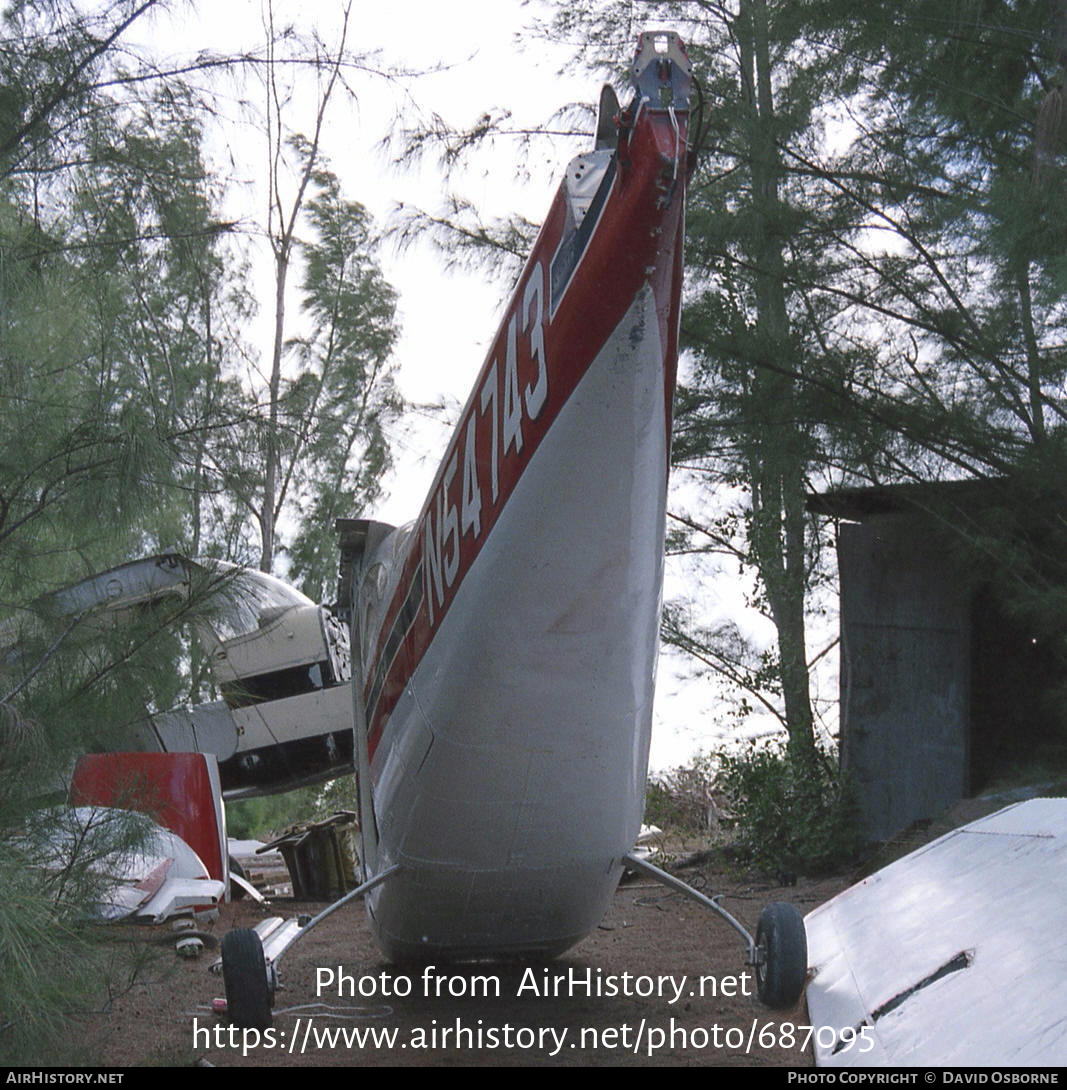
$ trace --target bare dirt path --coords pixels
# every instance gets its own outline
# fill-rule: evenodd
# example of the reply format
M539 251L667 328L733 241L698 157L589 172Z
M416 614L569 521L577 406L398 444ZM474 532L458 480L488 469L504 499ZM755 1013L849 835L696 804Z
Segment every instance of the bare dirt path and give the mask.
M361 905L348 906L323 922L284 957L271 1042L240 1033L210 1009L211 999L223 995L222 980L206 971L212 955L184 962L166 950L140 966L134 981L77 1031L96 1064L123 1066L144 1064L242 1066L640 1065L811 1066L811 1050L801 1051L788 1027L808 1022L803 1000L793 1011L769 1012L758 1001L739 936L714 915L658 886L641 883L622 885L599 928L564 958L547 963L437 967L424 977L425 967L397 968L385 963L373 942ZM770 900L792 900L805 914L847 885L847 879L805 880L787 890L711 872L705 876L707 890L726 893L725 906L753 931L761 907ZM269 910L243 900L225 908L213 931L220 936L231 926L251 926L267 914L287 916L318 911L320 905L277 900ZM341 975L349 977L355 995L337 994Z

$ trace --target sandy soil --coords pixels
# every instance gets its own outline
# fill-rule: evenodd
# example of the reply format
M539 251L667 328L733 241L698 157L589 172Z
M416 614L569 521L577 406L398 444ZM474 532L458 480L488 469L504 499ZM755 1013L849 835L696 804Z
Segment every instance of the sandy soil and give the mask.
M808 1022L804 1002L787 1012L769 1012L756 998L739 936L714 915L660 887L643 883L623 884L599 929L561 960L530 966L503 964L440 968L442 996L424 986L421 968L397 969L386 964L374 944L361 905L348 905L311 932L284 957L274 1015L274 1048L258 1043L251 1030L245 1037L211 1009L212 999L224 995L222 978L208 973L211 952L196 960L178 959L168 947L151 947L131 983L116 988L108 1008L75 1031L97 1064L124 1066L145 1064L241 1066L636 1065L811 1066L811 1051L799 1051L786 1027ZM789 890L690 869L684 876L726 896L723 904L753 931L760 910L767 901L792 900L804 914L849 884L847 879L803 880ZM321 905L277 900L268 910L246 900L227 906L211 930L219 937L231 926L251 926L264 916L316 912ZM577 985L557 996L538 995L545 980L570 973L579 981L615 981L620 994L585 995ZM317 995L318 970L346 974L369 995L339 996L335 985ZM353 1041L354 1032L379 1036Z

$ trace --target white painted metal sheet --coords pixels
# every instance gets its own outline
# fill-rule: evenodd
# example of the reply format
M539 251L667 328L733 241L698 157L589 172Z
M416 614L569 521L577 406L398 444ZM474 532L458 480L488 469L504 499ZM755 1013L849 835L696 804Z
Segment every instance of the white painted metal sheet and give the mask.
M817 1066L1038 1066L1067 1064L1067 799L1034 799L1005 809L952 832L888 866L806 916L810 977L807 994Z
M382 867L402 861L405 871L366 898L373 923L390 956L412 956L418 946L400 946L413 935L466 956L484 949L562 951L587 934L603 914L640 825L651 726L668 456L662 346L652 291L643 289L582 379L532 458L460 592L392 714L372 764Z

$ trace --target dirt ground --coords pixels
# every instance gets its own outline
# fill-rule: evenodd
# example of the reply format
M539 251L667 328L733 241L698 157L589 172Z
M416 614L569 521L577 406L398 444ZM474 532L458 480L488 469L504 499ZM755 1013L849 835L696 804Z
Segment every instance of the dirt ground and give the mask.
M269 1066L638 1065L811 1066L812 1052L799 1050L787 1027L808 1022L803 999L793 1011L770 1012L759 1003L739 936L716 916L660 886L643 882L620 885L612 906L597 930L564 958L541 964L486 964L435 968L426 987L422 968L399 969L386 965L374 944L361 904L348 905L326 920L284 956L275 1006L273 1038L257 1042L254 1030L243 1034L211 1009L212 1000L225 994L221 977L209 973L212 951L195 960L178 959L166 946L144 959L131 983L117 988L107 1010L89 1019L79 1032L95 1063L108 1066L162 1065ZM753 932L761 908L769 901L790 900L805 914L849 884L846 878L799 882L795 887L778 888L722 873L688 870L685 878L725 897L722 904ZM246 899L227 906L211 929L218 938L229 928L253 926L262 916L313 913L323 906L278 899L268 910ZM317 979L346 974L365 995L339 995L336 983L317 994ZM546 975L565 978L559 996L542 994ZM585 980L604 985L602 994L585 995Z

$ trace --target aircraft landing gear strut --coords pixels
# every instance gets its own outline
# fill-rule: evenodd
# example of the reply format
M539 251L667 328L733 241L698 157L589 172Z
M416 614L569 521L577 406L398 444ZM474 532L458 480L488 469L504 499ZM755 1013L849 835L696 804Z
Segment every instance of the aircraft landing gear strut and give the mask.
M807 972L807 944L803 918L795 906L786 902L776 902L766 905L761 914L754 938L743 925L716 901L693 888L683 881L634 854L627 854L622 858L626 866L647 876L709 909L721 917L743 937L747 947L747 963L754 967L759 999L771 1009L784 1009L794 1005L802 994Z
M260 936L255 929L233 929L224 936L221 945L221 956L229 1019L233 1025L261 1030L270 1027L272 1020L271 1010L277 985L277 969L282 956L315 926L342 906L362 896L383 882L399 869L400 864L394 864L328 906L301 926L297 926L295 919L278 931L282 939L276 946L268 942L266 950Z

